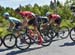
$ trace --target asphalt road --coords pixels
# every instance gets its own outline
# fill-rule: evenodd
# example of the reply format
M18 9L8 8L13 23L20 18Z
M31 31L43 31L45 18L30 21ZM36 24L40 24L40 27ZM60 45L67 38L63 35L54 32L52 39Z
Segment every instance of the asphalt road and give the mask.
M65 39L55 38L54 40L56 41L52 41L54 42L49 46L45 47L40 46L42 45L37 45L35 44L31 46L28 50L23 50L23 51L16 48L11 49L7 49L6 46L5 48L3 44L0 48L0 55L75 55L75 43L71 41L69 37Z

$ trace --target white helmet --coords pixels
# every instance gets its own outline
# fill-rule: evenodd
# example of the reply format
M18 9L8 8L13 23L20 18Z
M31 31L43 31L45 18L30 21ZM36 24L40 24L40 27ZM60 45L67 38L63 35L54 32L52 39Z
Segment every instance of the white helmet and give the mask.
M46 16L48 16L52 13L48 12L47 11Z
M6 12L2 15L5 16L10 16L8 12Z

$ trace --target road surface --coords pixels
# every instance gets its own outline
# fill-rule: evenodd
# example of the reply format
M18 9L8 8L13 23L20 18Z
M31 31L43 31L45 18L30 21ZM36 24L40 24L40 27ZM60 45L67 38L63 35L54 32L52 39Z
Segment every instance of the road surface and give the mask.
M10 49L5 48L3 45L0 47L0 55L75 55L75 43L71 41L69 37L65 39L57 38L53 39L56 41L52 41L54 42L49 46L45 47L40 46L42 45L37 45L35 44L31 46L28 50L23 50L23 51L16 48Z

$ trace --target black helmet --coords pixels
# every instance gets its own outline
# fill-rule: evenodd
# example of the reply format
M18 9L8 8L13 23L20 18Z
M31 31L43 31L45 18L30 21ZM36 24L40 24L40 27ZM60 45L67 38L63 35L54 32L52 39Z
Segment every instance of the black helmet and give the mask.
M18 9L15 9L15 12L20 12L20 8L16 8Z

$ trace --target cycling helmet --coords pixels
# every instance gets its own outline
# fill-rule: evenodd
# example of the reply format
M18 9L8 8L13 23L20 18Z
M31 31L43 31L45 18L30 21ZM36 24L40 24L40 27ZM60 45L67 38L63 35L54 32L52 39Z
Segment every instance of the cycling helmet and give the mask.
M46 16L48 16L52 13L48 12L47 11Z
M6 12L2 15L5 16L10 16L8 12Z
M20 12L20 8L16 8L18 9L15 9L15 12Z

